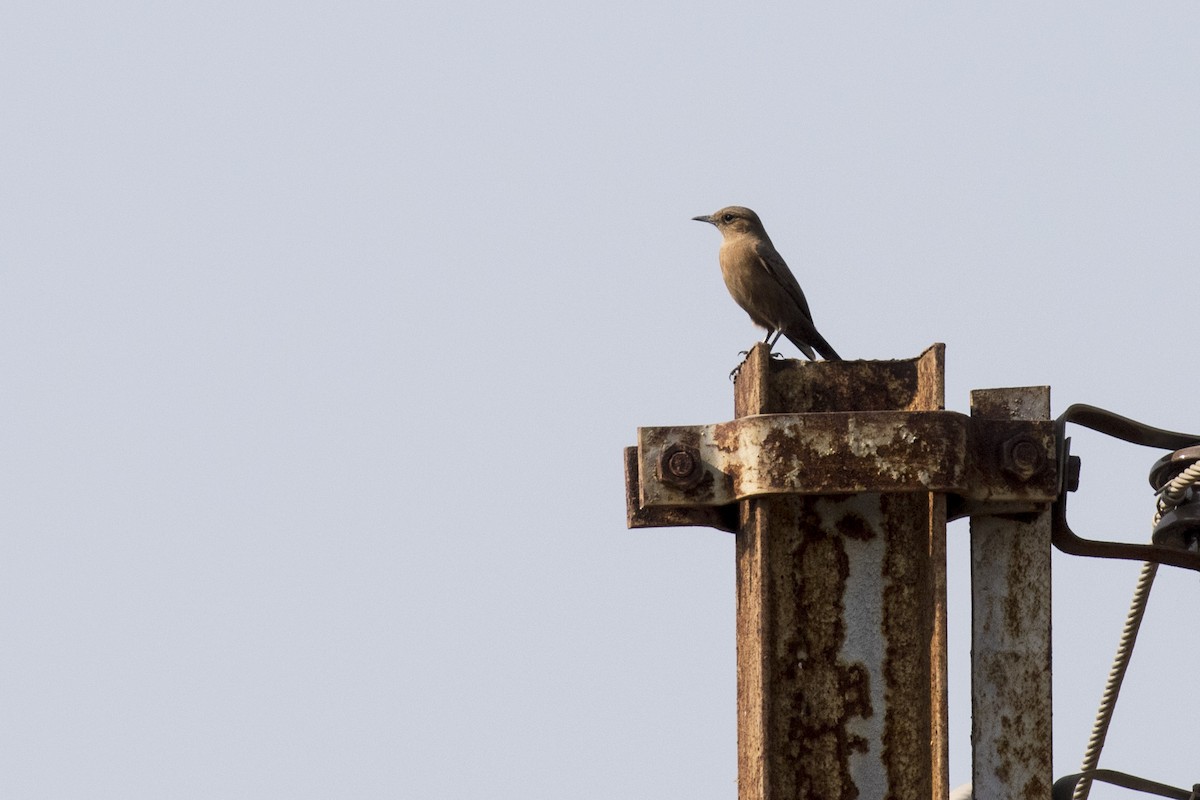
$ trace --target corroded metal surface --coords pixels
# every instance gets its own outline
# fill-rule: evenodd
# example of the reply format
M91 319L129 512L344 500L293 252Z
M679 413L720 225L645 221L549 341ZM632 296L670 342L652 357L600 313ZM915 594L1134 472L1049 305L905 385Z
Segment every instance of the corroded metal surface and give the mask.
M740 368L735 387L735 420L715 425L640 429L638 446L625 451L629 526L704 525L737 532L737 587L739 799L762 800L946 797L945 525L948 517L972 515L973 640L972 644L974 777L976 798L1045 798L1050 793L1050 503L1065 527L1065 494L1078 467L1069 460L1060 425L1048 421L1049 395L1045 387L974 392L971 417L944 411L944 349L936 345L916 360L880 362L772 361L767 347L758 345ZM1086 408L1081 425L1101 419Z
M735 385L735 416L740 417L752 414L803 413L837 410L876 411L936 410L944 407L944 397L929 395L944 372L945 348L944 344L934 344L918 357L911 359L826 362L821 363L786 359L771 359L768 348L757 346L751 350Z
M860 492L821 496L765 495L741 501L737 540L739 800L923 798L945 796L944 644L944 562L941 545L946 520L940 497L915 489L901 493ZM738 417L762 413L858 411L855 401L866 396L865 410L940 408L942 397L941 348L909 362L825 362L797 367L772 361L756 347L739 374L736 392ZM786 443L775 446L777 457L789 448ZM697 440L685 444L705 451Z
M738 523L738 514L736 506L711 506L643 507L639 497L640 480L637 447L627 447L624 452L625 464L627 528L694 526L710 527L729 532L736 531Z
M639 506L644 507L725 505L749 498L775 494L829 495L865 492L935 492L955 494L966 504L997 502L1032 504L1026 510L1038 509L1058 497L1060 484L1053 423L973 419L957 412L937 411L878 411L755 415L711 425L638 428Z
M972 705L973 793L980 800L1022 798L1044 800L1051 792L1051 610L1050 513L1045 511L1031 518L1021 519L979 515L971 518L972 608ZM972 395L972 413L979 418L1041 420L1049 418L1049 387L974 391Z

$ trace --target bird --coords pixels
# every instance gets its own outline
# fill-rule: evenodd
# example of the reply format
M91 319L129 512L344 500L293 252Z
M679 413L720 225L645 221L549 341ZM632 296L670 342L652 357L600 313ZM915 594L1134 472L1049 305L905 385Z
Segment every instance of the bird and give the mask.
M710 215L698 216L691 219L714 225L723 236L719 254L719 262L726 286L735 301L748 313L755 325L767 329L765 341L771 349L782 334L810 359L815 360L814 350L829 361L842 359L816 329L806 298L797 280L771 241L758 215L751 209L740 206L727 206Z

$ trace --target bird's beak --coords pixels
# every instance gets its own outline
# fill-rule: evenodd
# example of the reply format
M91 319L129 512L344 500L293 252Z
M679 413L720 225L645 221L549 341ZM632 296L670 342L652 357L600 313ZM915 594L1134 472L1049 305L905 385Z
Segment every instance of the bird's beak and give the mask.
M711 224L716 225L715 220L709 215L705 215L703 216L699 216L691 218L695 221L707 222Z

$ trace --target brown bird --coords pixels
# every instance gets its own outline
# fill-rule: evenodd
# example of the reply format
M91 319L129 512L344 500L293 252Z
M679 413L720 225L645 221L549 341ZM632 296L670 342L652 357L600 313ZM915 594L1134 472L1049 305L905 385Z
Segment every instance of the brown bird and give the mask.
M815 359L814 350L827 360L842 360L816 329L803 291L784 260L775 249L756 213L748 208L731 205L708 216L699 216L692 219L713 224L723 236L719 260L725 283L734 300L747 312L755 324L767 330L766 342L772 348L782 334L810 359Z

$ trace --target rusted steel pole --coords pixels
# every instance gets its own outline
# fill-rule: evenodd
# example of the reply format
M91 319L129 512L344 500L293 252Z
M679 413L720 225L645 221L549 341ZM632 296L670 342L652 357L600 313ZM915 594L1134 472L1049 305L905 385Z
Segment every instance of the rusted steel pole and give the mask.
M931 798L946 797L945 602L945 497L925 492L826 496L770 496L741 501L736 535L739 800ZM936 344L917 359L897 361L806 362L773 360L761 344L752 351L736 380L735 411L737 418L758 414L942 409L944 397L944 347ZM837 443L812 466L814 470L837 470L838 451L875 445L851 438Z
M1050 796L1052 783L1051 628L1051 516L1049 511L1012 517L974 515L971 519L972 619L972 717L973 795L976 800L1044 799ZM972 391L971 416L988 419L1047 420L1050 412L1049 386ZM1000 468L1017 480L1031 480L1052 467L1029 441L1018 436L1003 447Z

